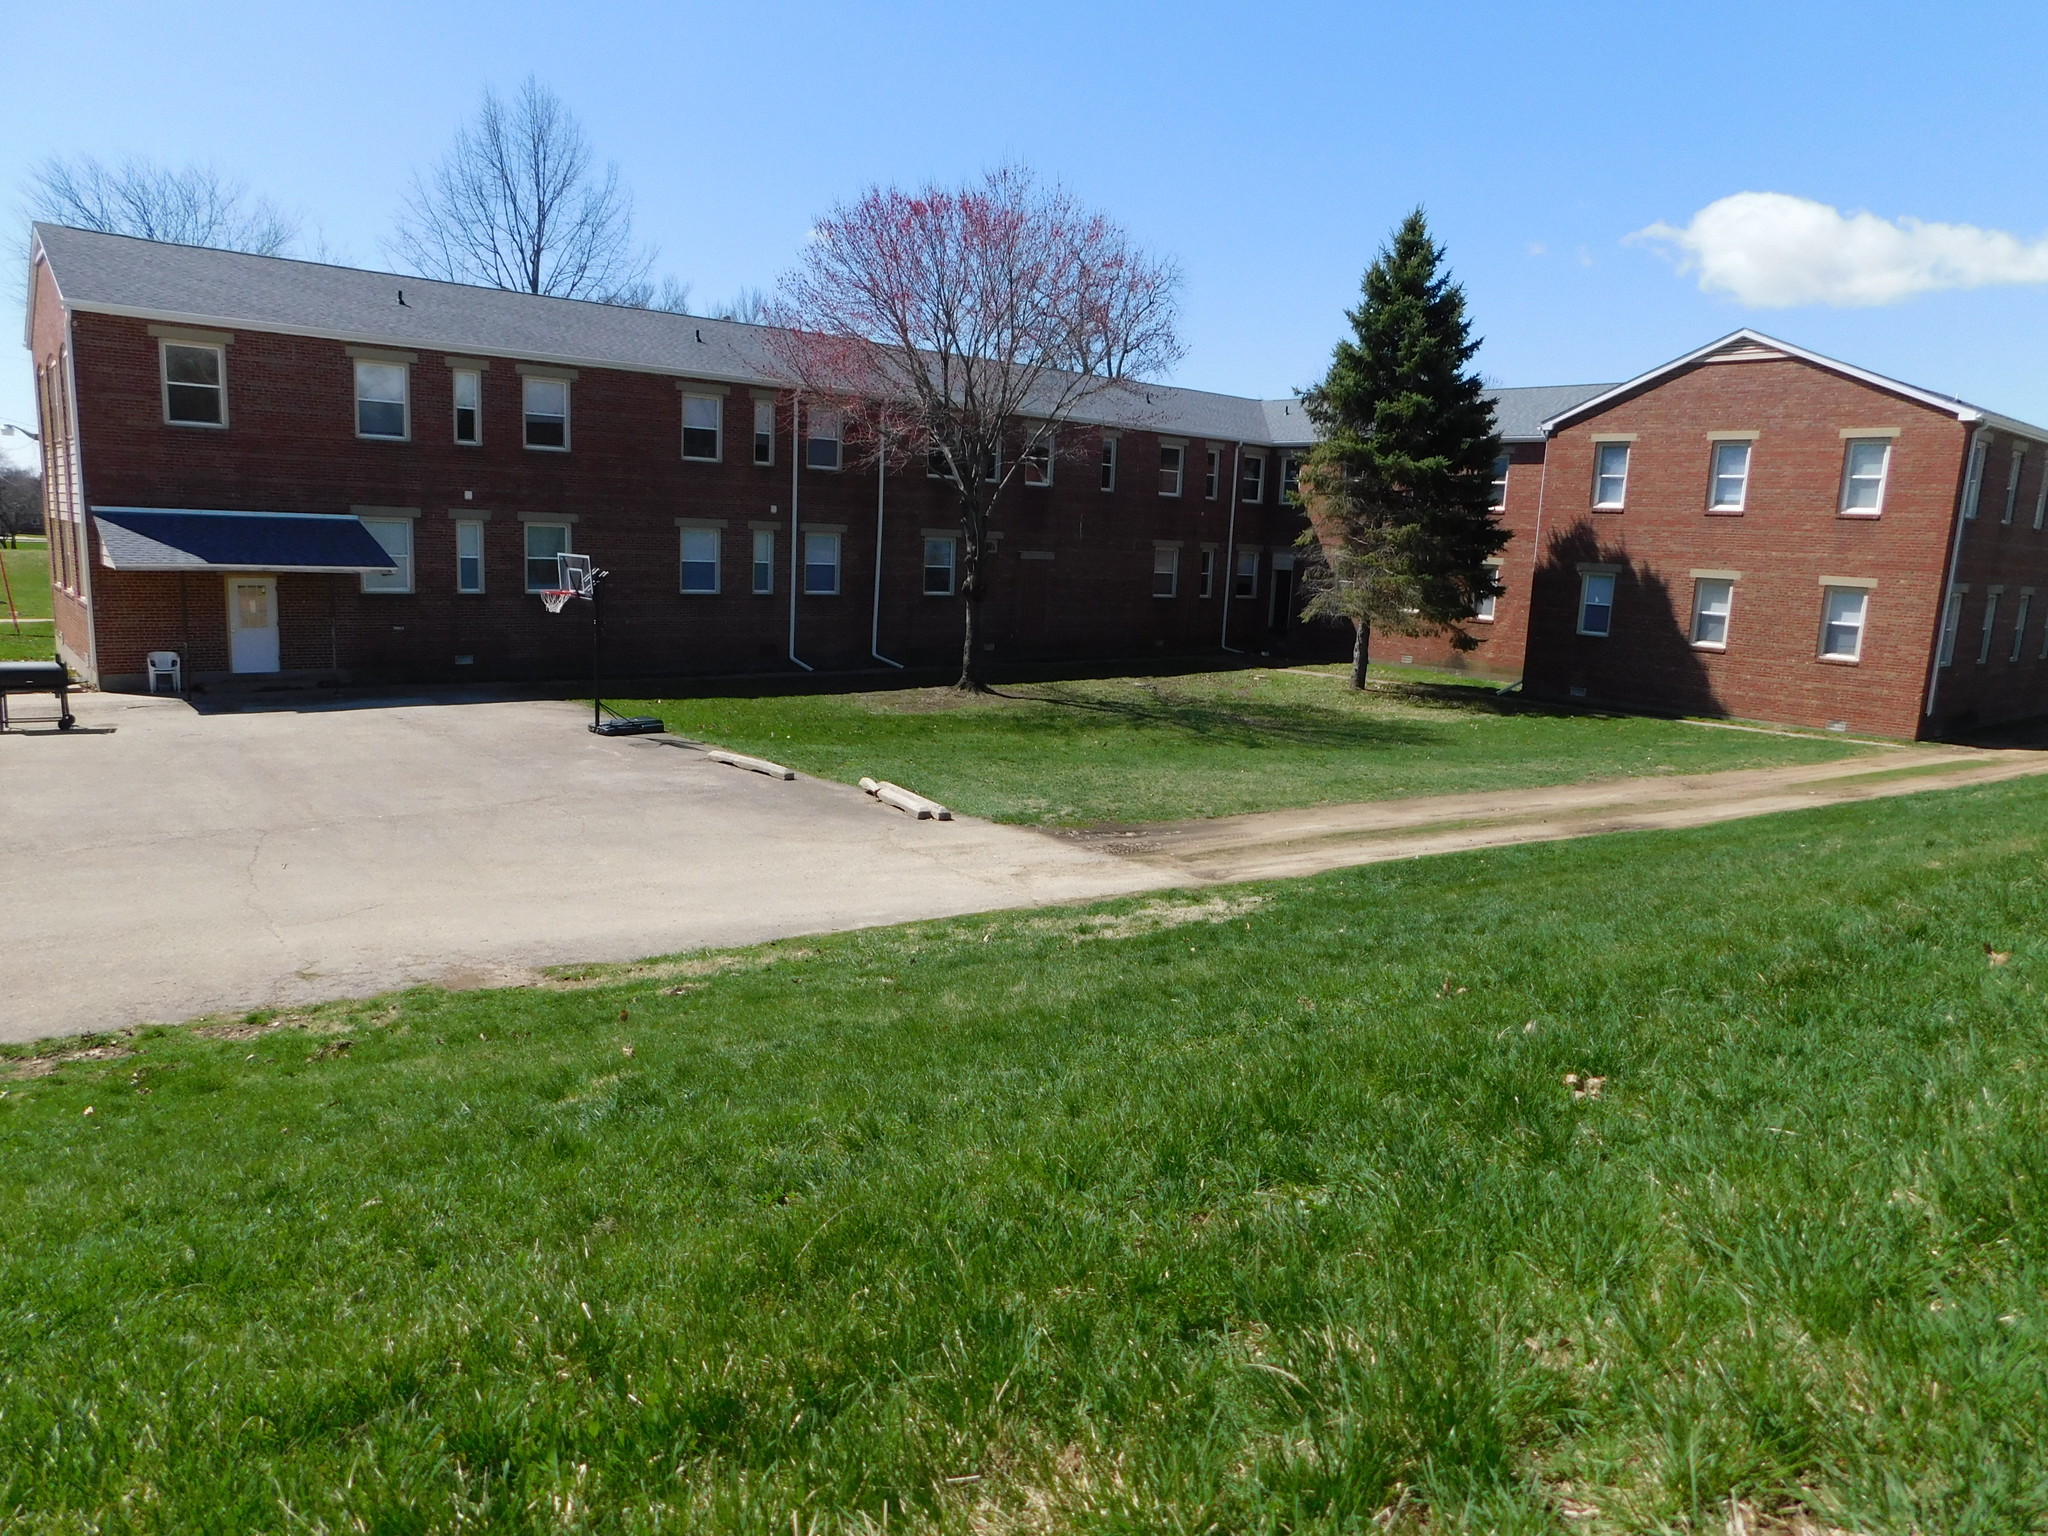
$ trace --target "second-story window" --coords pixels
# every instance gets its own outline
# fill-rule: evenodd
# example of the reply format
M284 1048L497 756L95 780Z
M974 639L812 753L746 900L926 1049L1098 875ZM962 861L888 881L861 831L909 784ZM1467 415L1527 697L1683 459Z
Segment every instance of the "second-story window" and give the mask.
M809 468L821 470L839 470L842 464L842 416L837 410L814 408L807 413L806 444L806 463Z
M1185 447L1166 443L1160 450L1159 494L1163 497L1181 497L1185 460Z
M161 347L165 421L183 425L225 426L224 348L218 346L164 342Z
M721 458L722 416L723 399L715 396L686 394L683 398L683 430L682 455L685 459L714 462Z
M1021 454L1023 479L1026 486L1045 487L1052 485L1052 445L1050 435L1028 438Z
M1846 443L1840 509L1844 514L1877 516L1881 513L1891 448L1890 440L1881 438L1851 439Z
M1491 510L1501 510L1505 508L1507 499L1510 458L1508 454L1504 453L1494 459L1491 485L1492 493L1489 504Z
M358 360L355 364L356 421L358 435L367 438L404 439L409 435L408 410L409 369L403 364Z
M1726 441L1713 444L1709 510L1734 512L1744 510L1751 455L1751 444L1745 441Z
M1205 499L1212 500L1219 499L1221 451L1210 447L1206 452L1205 491Z
M459 444L475 445L481 442L481 372L462 368L452 372L454 423L454 441Z
M774 449L776 425L776 410L774 401L758 399L754 401L753 462L759 466L772 466L775 461Z
M1102 442L1099 485L1102 492L1113 492L1116 487L1118 451L1118 439L1112 435L1105 435Z
M1282 458L1282 479L1281 488L1284 495L1291 498L1298 494L1298 483L1301 461L1298 456L1289 455Z
M566 450L569 446L569 413L570 383L566 379L531 376L523 378L524 443L531 449Z
M1259 454L1248 454L1243 457L1240 479L1240 500L1247 504L1258 504L1263 501L1266 461L1264 456Z
M1630 453L1629 443L1608 442L1595 444L1595 474L1593 507L1607 509L1621 509L1625 503Z
M2026 459L2026 448L2017 444L2012 450L2007 481L2007 485L2001 519L2003 524L2010 524L2013 520Z

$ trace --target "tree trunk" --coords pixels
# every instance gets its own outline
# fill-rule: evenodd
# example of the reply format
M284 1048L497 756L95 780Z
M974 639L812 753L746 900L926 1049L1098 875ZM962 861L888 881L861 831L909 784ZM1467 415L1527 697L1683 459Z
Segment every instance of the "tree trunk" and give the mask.
M972 589L963 593L964 631L961 674L955 688L967 692L981 692L985 686L977 674L977 616L978 606Z
M1365 686L1369 655L1369 626L1363 619L1354 621L1355 638L1351 673L1348 686L1353 690L1360 690Z

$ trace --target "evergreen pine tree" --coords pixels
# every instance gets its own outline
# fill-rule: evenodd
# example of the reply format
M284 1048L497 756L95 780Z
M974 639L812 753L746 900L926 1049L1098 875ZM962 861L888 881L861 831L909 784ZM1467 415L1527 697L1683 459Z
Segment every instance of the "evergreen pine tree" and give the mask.
M1308 555L1306 616L1344 618L1356 628L1351 687L1363 687L1373 629L1415 635L1449 632L1457 649L1478 644L1463 627L1483 598L1499 591L1487 561L1508 542L1492 508L1494 465L1501 448L1492 406L1470 364L1479 346L1470 333L1463 290L1443 272L1443 249L1432 240L1421 209L1408 216L1364 276L1362 303L1348 314L1354 336L1338 342L1328 374L1303 400L1322 437L1300 475L1300 494L1312 524L1300 543Z

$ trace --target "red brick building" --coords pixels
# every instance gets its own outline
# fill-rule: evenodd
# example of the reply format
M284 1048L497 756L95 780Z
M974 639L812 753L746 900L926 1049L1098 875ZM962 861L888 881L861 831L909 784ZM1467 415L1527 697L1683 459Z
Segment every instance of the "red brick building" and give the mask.
M36 226L29 324L43 418L59 649L74 669L105 688L142 688L149 653L176 652L188 687L243 673L311 679L576 677L589 669L589 624L542 609L560 551L586 552L605 570L607 672L648 676L940 663L958 656L957 514L941 480L865 465L834 419L778 390L761 327ZM1003 492L983 632L998 661L1342 647L1341 637L1304 635L1294 619L1292 544L1301 523L1284 490L1310 435L1299 405L1145 385L1111 395Z
M2048 713L2048 431L1744 330L1560 412L1546 423L1545 485L1531 542L1534 563L1524 685L1531 694L1654 709L1755 718L1904 737L1941 735Z
M311 680L576 677L589 668L589 625L543 611L559 552L587 553L606 570L607 672L645 677L943 663L958 654L957 518L942 480L867 466L836 420L780 389L761 327L36 226L28 323L42 411L58 649L75 670L104 687L144 687L149 654L175 653L190 687L241 674ZM1533 696L1916 736L2048 715L2048 432L1744 331L1625 383L1498 391L1503 594L1470 626L1479 648L1455 654L1443 640L1376 636L1374 656L1521 678ZM1291 477L1312 436L1299 404L1139 384L1105 397L1002 493L983 632L997 660L1106 660L1173 654L1346 654L1348 636L1298 622Z

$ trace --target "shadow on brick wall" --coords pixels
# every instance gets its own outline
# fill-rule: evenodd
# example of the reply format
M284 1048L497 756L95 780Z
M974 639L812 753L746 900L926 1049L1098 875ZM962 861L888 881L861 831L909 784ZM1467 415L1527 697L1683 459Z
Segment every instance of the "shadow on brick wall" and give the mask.
M1691 584L1679 591L1647 566L1631 560L1623 547L1603 543L1594 524L1583 521L1550 537L1534 574L1524 691L1535 697L1613 705L1659 713L1718 716L1729 713L1715 695L1709 670L1691 642ZM1604 638L1579 634L1581 581L1590 566L1614 575L1614 601L1610 633Z

